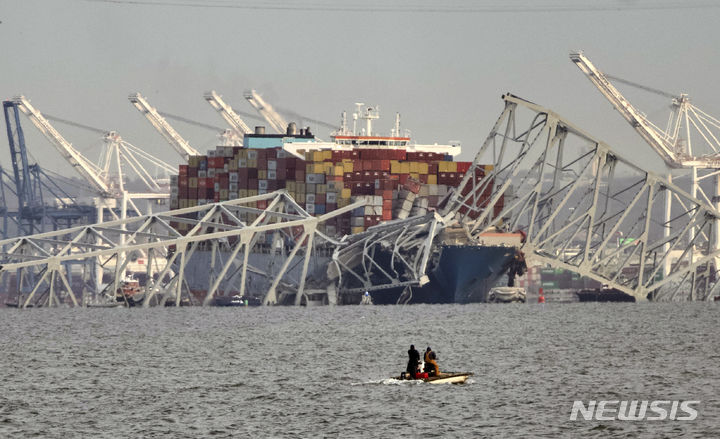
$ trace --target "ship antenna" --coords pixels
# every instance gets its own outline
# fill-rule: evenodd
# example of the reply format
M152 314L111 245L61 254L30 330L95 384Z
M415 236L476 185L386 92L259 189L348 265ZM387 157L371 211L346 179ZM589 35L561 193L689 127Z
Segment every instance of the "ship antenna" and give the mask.
M400 112L396 113L395 128L394 130L395 132L394 136L399 137L400 137Z

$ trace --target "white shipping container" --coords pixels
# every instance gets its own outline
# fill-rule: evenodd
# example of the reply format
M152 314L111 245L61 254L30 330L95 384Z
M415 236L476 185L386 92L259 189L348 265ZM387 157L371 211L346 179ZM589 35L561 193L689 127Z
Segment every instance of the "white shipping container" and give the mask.
M198 178L207 178L207 171L205 170L198 170Z
M337 194L334 192L327 192L326 197L326 203L336 203L337 201Z
M307 193L306 196L306 203L313 204L315 203L316 199L316 195L313 193Z
M229 182L233 183L233 182L237 183L239 180L239 176L238 172L230 172L229 175Z
M306 202L305 206L305 210L310 214L314 214L315 210L315 204Z
M267 190L268 188L268 181L266 180L258 180L258 189L263 190Z
M275 160L268 160L267 167L268 170L276 170L277 168L277 161Z
M272 180L276 180L277 178L277 171L275 170L269 170L268 169L267 174L268 179Z

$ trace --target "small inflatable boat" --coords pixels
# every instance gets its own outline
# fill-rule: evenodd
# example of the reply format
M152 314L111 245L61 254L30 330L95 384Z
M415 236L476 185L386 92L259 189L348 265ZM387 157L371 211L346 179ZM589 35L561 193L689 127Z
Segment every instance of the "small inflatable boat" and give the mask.
M463 384L474 373L470 372L453 372L441 373L435 376L430 376L426 373L418 373L414 377L404 371L400 377L395 377L395 379L404 380L421 381L436 384L443 384L447 383L458 384Z

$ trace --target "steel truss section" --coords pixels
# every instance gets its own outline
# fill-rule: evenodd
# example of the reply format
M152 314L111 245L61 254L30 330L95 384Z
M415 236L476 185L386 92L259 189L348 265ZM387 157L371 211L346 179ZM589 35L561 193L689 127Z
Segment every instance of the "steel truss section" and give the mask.
M436 249L434 239L444 227L445 223L434 211L425 215L392 221L372 227L363 233L345 236L334 252L332 262L328 268L328 279L337 281L339 295L411 286L422 286L430 280L426 274L433 261L432 257Z
M304 293L310 258L321 247L332 247L339 244L319 231L318 225L363 205L359 202L318 217L311 216L283 190L267 194L167 212L130 218L0 241L0 278L14 273L17 286L15 291L18 307L67 305L82 306L100 302L115 303L119 298L127 300L123 293L123 274L131 262L140 254L147 258L147 279L140 293L142 306L161 304L209 304L218 293L237 293L241 296L260 296L264 304L276 304L281 293L294 293L298 304ZM185 275L188 266L199 262L193 256L198 250L211 251L213 256L206 262L209 279L205 295L192 295ZM253 266L249 261L249 255L260 251L271 252L277 263L269 270ZM264 276L267 280L264 291L248 291L248 273ZM104 267L104 287L94 280L96 263ZM291 268L302 263L302 269L293 275Z
M459 187L464 189L453 194L444 212L446 218L457 217L464 225L470 236L474 237L491 226L502 226L528 234L523 249L527 257L540 263L569 270L594 279L642 300L711 300L718 291L716 258L720 255L712 251L713 223L720 215L711 204L694 198L667 180L632 164L606 144L594 138L550 110L508 94L503 96L505 107ZM666 195L677 201L669 221L663 220ZM664 264L670 265L669 275L661 276ZM491 159L493 167L480 165L481 160Z

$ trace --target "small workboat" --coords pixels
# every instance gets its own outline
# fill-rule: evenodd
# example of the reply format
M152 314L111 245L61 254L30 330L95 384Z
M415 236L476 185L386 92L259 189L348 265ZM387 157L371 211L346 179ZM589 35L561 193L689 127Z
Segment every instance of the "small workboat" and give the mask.
M470 376L474 376L472 372L451 372L441 373L435 376L428 376L427 373L419 373L414 377L404 371L400 377L395 377L398 380L421 381L436 384L444 384L448 383L455 384L463 384Z

